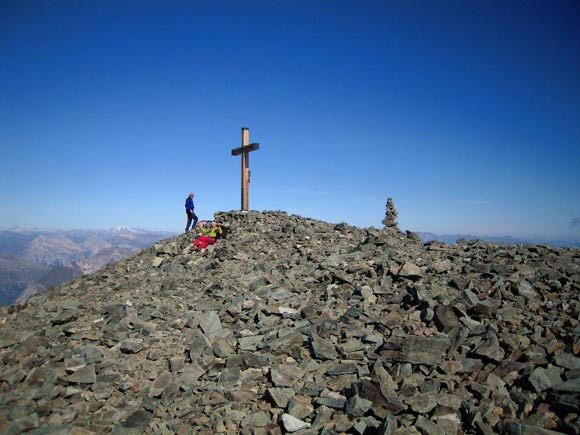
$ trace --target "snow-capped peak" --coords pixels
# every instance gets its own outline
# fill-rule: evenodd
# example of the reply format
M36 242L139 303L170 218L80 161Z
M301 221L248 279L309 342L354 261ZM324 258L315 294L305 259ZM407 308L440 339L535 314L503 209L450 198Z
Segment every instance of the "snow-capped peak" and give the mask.
M145 231L143 230L137 229L126 226L118 226L110 230L114 233L141 233Z

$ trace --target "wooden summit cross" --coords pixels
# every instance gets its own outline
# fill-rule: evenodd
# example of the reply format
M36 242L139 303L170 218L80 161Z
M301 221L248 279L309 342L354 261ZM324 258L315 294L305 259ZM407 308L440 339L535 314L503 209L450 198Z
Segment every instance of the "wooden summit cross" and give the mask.
M231 155L235 156L237 155L241 155L241 211L248 211L249 207L249 184L250 180L249 157L249 152L259 149L259 143L249 143L249 128L243 126L242 130L241 147L236 148L231 150Z

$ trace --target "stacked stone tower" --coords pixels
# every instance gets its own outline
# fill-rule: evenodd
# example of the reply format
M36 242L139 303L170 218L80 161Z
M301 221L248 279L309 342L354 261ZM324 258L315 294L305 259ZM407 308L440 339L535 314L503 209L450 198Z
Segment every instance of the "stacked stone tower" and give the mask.
M382 222L385 226L385 228L389 228L398 229L398 224L396 221L398 214L396 210L391 197L388 196L386 206L386 213L385 217Z

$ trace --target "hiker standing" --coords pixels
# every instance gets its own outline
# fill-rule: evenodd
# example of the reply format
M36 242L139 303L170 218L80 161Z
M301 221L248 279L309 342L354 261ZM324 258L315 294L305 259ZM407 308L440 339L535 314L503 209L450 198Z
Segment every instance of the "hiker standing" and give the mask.
M198 220L198 218L194 211L195 206L194 205L193 199L195 195L192 191L186 199L185 204L185 209L187 216L187 222L185 232L188 232L193 221L192 229L196 227Z

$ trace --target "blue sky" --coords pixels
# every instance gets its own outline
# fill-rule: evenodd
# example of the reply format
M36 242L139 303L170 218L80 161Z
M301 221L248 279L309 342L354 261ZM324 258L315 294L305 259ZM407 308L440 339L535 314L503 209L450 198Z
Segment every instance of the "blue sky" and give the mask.
M387 197L393 197L403 230L580 240L580 3L576 1L370 1L360 0L146 1L110 0L0 1L0 229L13 226L44 228L106 228L119 225L181 232L185 223L183 204L189 191L196 191L196 210L200 218L212 218L214 211L240 208L240 159L229 152L240 145L241 127L250 127L250 142L260 142L260 150L251 153L250 209L281 210L327 221L381 227Z

